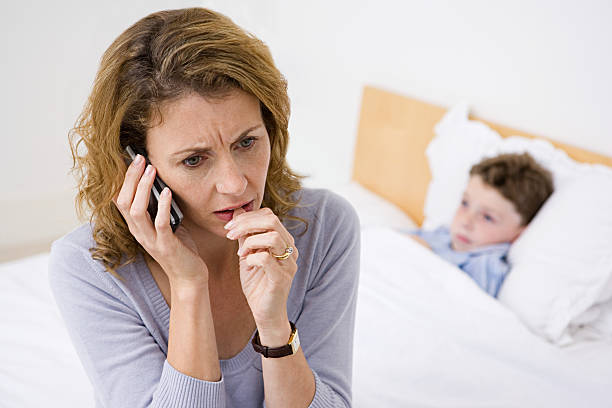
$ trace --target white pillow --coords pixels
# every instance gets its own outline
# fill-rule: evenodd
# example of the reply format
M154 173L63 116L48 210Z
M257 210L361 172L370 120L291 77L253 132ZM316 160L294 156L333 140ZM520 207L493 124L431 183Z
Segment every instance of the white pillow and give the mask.
M598 340L604 338L608 339L612 337L612 300L611 300L595 306L589 309L594 315L588 317L590 318L590 324L575 324L571 325L569 330L571 337L575 340Z
M559 344L572 343L570 323L589 324L598 317L590 308L607 300L609 293L605 293L612 273L612 172L580 169L574 178L558 188L524 232L512 246L508 255L512 269L501 288L498 299L513 310L535 331L543 335L548 339Z
M436 136L427 147L426 152L432 177L425 200L423 229L432 230L442 225L449 225L453 215L459 203L464 189L468 181L468 174L472 165L480 160L486 152L498 144L502 137L483 123L468 120L468 104L460 104L450 110L435 127Z
M587 324L598 315L590 309L612 297L612 169L602 166L577 163L546 141L529 139L517 136L505 139L482 123L468 120L468 109L463 103L450 110L436 127L436 136L426 150L432 175L425 204L425 217L424 227L430 229L450 223L468 179L469 167L484 158L507 152L528 152L542 165L549 169L553 175L555 192L522 235L511 247L509 257L512 269L500 291L499 300L517 313L532 330L554 343L565 344L571 343L570 326Z
M483 123L468 119L468 109L466 104L460 104L450 110L435 127L436 136L427 147L426 152L432 176L426 198L424 212L425 218L423 226L426 229L434 229L441 225L449 225L468 181L470 167L486 157L492 157L502 153L516 153L529 152L536 161L551 171L553 175L555 187L559 187L573 178L579 166L585 166L572 161L564 151L556 148L546 141L515 136L504 139L496 132Z
M346 198L353 206L356 210L360 220L361 228L378 227L385 227L405 229L414 229L418 228L415 222L397 206L378 195L365 188L355 181L351 181L350 183L342 184L331 188L331 190Z

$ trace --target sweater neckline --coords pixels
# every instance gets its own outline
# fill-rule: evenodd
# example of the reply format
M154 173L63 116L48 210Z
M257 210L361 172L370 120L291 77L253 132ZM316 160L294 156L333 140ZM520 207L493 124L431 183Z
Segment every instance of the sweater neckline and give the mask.
M160 322L164 332L164 339L169 339L169 327L170 309L151 273L145 260L143 254L139 253L138 265L136 269L142 281L147 296L150 300L156 319ZM251 347L251 341L256 331L254 331L249 338L249 340L243 349L237 354L229 359L219 359L221 369L225 376L243 368L251 361L260 355ZM167 356L167 343L164 350Z

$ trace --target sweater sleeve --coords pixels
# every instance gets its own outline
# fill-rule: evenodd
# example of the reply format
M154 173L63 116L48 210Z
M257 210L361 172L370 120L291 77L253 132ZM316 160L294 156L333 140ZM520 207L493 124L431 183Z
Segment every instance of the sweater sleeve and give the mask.
M352 396L352 366L355 314L358 286L360 254L360 233L359 220L355 211L347 201L334 194L329 194L330 205L324 207L324 213L317 215L322 225L317 238L316 255L311 279L306 294L302 310L296 324L299 330L302 345L305 356L314 374L316 390L310 408L339 407L350 407Z
M88 251L71 243L60 240L53 243L49 261L49 280L54 297L76 350L95 391L98 403L105 407L121 408L154 407L225 407L225 388L223 378L218 382L203 381L184 374L173 368L136 311L129 306L129 300L106 274L101 265L92 260Z

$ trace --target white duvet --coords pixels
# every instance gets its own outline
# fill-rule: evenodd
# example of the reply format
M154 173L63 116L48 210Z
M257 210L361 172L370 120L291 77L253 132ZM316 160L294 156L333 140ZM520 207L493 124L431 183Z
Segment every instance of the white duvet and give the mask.
M483 291L464 273L407 237L390 229L371 228L362 230L361 272L355 336L353 388L355 407L612 407L612 342L583 342L567 349L554 346L530 332L513 313Z
M48 281L48 253L0 264L0 408L67 407L87 408L94 406L93 390L79 361L52 296Z
M563 349L553 346L529 332L511 312L481 290L462 272L404 236L390 230L369 228L362 232L362 261L356 327L353 390L355 407L589 407L612 407L612 343L584 343ZM93 407L93 392L75 353L51 295L47 279L47 253L0 265L0 407Z

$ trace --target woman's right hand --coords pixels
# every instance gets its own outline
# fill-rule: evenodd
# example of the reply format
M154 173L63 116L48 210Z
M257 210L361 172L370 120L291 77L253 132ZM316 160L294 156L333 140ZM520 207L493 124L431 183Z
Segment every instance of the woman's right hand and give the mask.
M155 177L156 170L151 164L145 169L145 161L142 155L137 155L136 159L129 165L120 192L112 199L127 223L129 230L136 239L161 267L168 276L171 286L204 284L208 282L208 268L198 253L197 247L190 234L184 226L180 225L174 234L170 225L170 206L172 192L166 187L160 196L157 213L154 225L147 210L152 187Z

